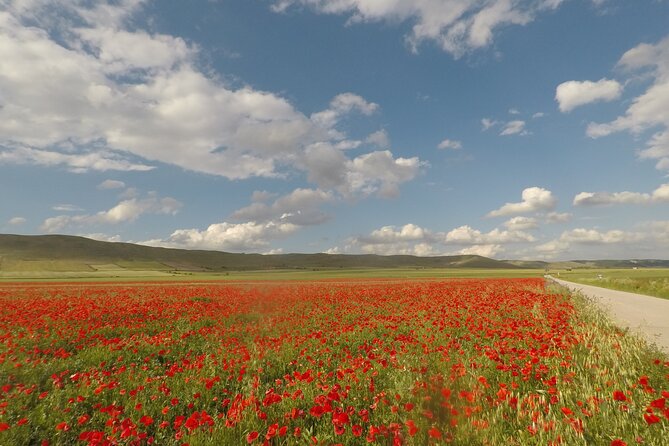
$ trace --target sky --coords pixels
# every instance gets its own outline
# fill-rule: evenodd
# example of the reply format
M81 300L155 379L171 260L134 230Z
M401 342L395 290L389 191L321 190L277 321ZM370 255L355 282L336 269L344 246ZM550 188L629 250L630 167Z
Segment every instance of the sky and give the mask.
M0 232L19 234L66 234L168 247L266 253L311 252L434 255L476 254L499 259L578 259L669 258L669 0L205 0L180 1L0 0Z

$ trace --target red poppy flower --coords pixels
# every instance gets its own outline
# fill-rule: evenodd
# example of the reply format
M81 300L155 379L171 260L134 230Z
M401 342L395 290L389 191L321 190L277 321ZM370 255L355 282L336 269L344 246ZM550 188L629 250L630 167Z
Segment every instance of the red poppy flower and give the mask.
M613 399L616 401L627 401L627 398L625 394L620 390L615 390L613 393Z
M647 413L643 415L645 420L649 425L657 423L661 421L661 419L654 414L649 414Z
M430 438L434 438L436 439L441 438L442 435L439 429L435 427L433 427L427 431Z

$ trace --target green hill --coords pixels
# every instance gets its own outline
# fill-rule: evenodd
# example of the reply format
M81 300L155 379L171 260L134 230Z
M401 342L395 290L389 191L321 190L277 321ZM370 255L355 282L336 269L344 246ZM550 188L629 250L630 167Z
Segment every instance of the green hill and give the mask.
M77 236L55 235L24 236L20 235L0 235L0 272L59 271L103 271L112 272L116 269L129 270L175 271L196 271L217 272L272 269L357 268L470 268L493 269L518 269L522 267L513 264L475 255L424 257L404 255L382 256L376 255L310 254L280 254L276 255L244 254L215 251L175 249L152 247L127 243L115 243L99 241Z

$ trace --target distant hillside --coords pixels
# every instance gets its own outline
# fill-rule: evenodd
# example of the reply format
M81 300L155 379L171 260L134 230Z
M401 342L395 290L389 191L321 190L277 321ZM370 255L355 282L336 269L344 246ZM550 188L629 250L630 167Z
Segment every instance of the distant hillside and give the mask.
M475 255L420 257L405 255L384 256L376 255L284 254L275 255L243 254L214 251L174 249L151 247L127 243L110 243L75 236L57 235L25 236L17 235L0 235L0 271L25 271L36 270L59 271L95 271L100 270L113 271L114 268L156 270L204 271L213 272L273 269L354 268L460 268L517 269L522 267L513 264Z
M575 260L555 262L515 260L503 260L503 262L512 264L522 268L544 269L547 267L550 269L573 269L588 268L592 269L611 268L669 268L669 260L645 259L632 259L628 260Z
M665 268L669 267L669 260L647 259L631 259L629 260L575 260L564 263L569 263L569 267L578 268L631 268L635 267L642 268Z

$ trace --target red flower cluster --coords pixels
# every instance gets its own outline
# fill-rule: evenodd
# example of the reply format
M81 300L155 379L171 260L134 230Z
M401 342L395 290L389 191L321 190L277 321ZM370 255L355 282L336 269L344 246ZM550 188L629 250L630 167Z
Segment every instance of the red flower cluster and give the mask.
M576 401L563 398L563 390L578 388L573 356L589 342L574 326L575 309L569 296L548 293L540 279L500 279L492 280L369 281L247 284L94 284L6 285L0 293L0 444L185 444L204 437L218 444L309 442L315 444L439 444L454 441L485 445L490 432L503 423L516 444L563 442L566 435L583 436L605 400L620 413L642 403L643 421L638 410L635 415L647 430L667 426L669 394L656 379L645 375L630 389L619 383ZM627 444L608 433L600 434L615 446Z

